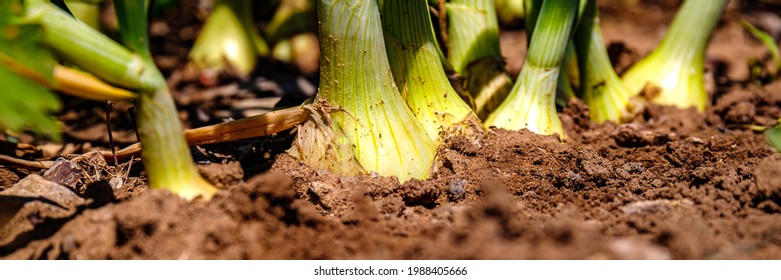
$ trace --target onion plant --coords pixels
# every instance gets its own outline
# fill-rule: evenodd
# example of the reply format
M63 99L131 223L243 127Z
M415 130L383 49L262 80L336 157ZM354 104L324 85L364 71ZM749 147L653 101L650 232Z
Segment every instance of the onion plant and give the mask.
M385 176L397 176L402 182L414 178L425 179L433 162L436 146L404 101L395 84L387 56L377 1L349 0L318 0L317 4L321 55L319 91L311 107L310 119L300 127L297 137L289 153L315 168L329 170L342 174L355 174L375 171Z
M215 188L201 178L195 168L183 135L177 112L163 76L153 63L148 44L146 5L144 0L116 0L115 4L124 47L99 32L80 22L53 4L42 0L1 0L0 5L11 9L0 11L0 23L5 32L21 29L40 30L41 36L35 45L52 53L58 60L75 66L94 77L79 71L71 71L64 75L56 75L56 67L32 68L33 73L15 63L14 59L31 55L32 49L25 50L17 49L0 55L9 59L0 59L0 64L20 75L16 78L24 77L42 86L61 89L65 85L89 89L104 95L92 95L95 99L133 97L137 103L137 120L140 139L144 147L142 154L149 184L153 188L165 188L189 200L198 196L209 198L216 192ZM90 78L78 82L79 77ZM23 41L24 37L11 38ZM91 95L88 91L80 93ZM54 77L49 79L36 77Z
M393 1L384 1L381 9L384 38L393 76L401 94L432 140L439 142L440 134L448 130L452 126L467 120L466 128L471 123L479 122L469 106L465 103L450 84L446 75L438 53L427 3L417 0L395 0Z
M565 107L570 99L577 97L575 90L580 87L580 80L578 62L578 58L574 42L570 41L567 46L561 68L556 88L556 99L555 103L561 107ZM544 0L522 0L523 5L526 13L525 18L527 38L532 37L537 20ZM578 13L574 22L579 23L586 5L586 0L579 0ZM528 39L529 45L532 41Z
M709 99L704 84L704 61L709 39L719 20L721 14L728 0L686 0L675 17L666 35L658 47L646 57L630 68L623 76L623 81L633 94L641 94L652 102L684 108L693 107L703 112Z
M598 123L609 121L620 122L622 117L626 113L627 105L632 94L616 73L612 66L603 41L600 29L598 12L596 0L589 0L574 37L576 47L580 77L579 87L582 98L589 107L591 120Z
M566 138L555 108L556 87L560 70L567 46L574 28L579 5L579 0L546 0L540 7L538 19L535 24L525 64L522 69L508 97L487 119L485 125L514 130L526 128L536 133L543 134L557 134L562 138Z
M493 0L454 0L446 4L448 23L448 50L447 57L454 70L466 78L465 87L473 99L474 110L481 119L485 119L491 111L497 108L507 96L512 86L512 81L510 77L505 71L505 64L500 52L497 17Z
M228 74L238 77L244 78L255 68L258 56L266 56L269 52L268 46L254 25L252 16L253 0L214 0L212 9L210 14L189 54L190 61L196 68L201 70L202 77L212 79L221 74Z

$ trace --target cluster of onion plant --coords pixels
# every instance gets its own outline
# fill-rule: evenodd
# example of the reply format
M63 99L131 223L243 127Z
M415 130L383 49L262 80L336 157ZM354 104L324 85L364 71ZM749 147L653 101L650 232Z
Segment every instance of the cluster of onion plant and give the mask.
M449 131L470 126L464 124L479 122L475 115L485 118L485 127L497 127L514 130L527 129L540 134L557 134L562 138L566 137L556 111L557 87L575 77L579 79L572 82L579 94L592 108L592 119L597 122L620 121L630 96L637 93L630 92L612 69L599 31L596 1L572 0L524 1L527 25L531 36L526 62L510 91L511 81L504 71L498 45L498 26L492 0L456 0L446 3L448 41L441 45L435 40L433 24L424 1L346 1L317 1L317 8L321 51L319 92L314 101L305 106L308 120L300 127L296 141L289 152L311 166L344 174L375 172L402 180L426 178L433 163L436 149ZM466 77L468 92L472 102L464 102L448 83L443 69L449 67ZM441 59L443 52L447 53L445 61ZM560 77L561 70L568 74Z
M485 124L510 129L526 128L541 134L558 134L561 138L565 136L555 109L556 88L567 97L574 95L583 99L589 107L592 120L599 123L606 121L621 122L631 109L629 98L639 95L651 102L678 106L682 108L693 107L703 111L707 100L703 73L705 52L710 36L727 1L688 0L684 2L667 35L657 49L634 66L620 79L611 65L599 28L599 20L596 0L587 0L567 4L580 6L574 21L556 20L562 31L557 36L538 34L541 25L550 18L543 13L549 1L524 0L528 31L531 35L529 50L526 62L511 94L504 102L487 120ZM569 46L569 56L566 51L568 39L563 27L576 26L574 36ZM574 93L567 94L571 87L575 88ZM545 54L541 54L540 48L545 49ZM562 71L569 74L559 75ZM699 26L695 30L690 26Z
M375 171L383 175L397 176L402 182L412 178L425 179L433 163L435 150L442 141L443 131L476 121L474 115L447 82L439 56L427 8L422 1L381 1L380 6L374 1L322 1L318 2L318 20L320 28L321 62L319 92L311 107L311 118L299 130L296 142L289 153L316 168L332 170L341 174L351 174ZM503 125L505 119L514 124L529 123L522 119L549 119L556 114L551 98L545 98L555 90L558 69L575 25L579 4L578 0L549 0L542 4L536 32L526 64L512 94L487 120L486 125L517 129L528 126ZM466 69L468 60L498 54L498 41L495 16L493 16L493 27L480 32L494 35L484 51L473 45L468 52L459 53L459 38L469 34L450 33L448 57L455 70ZM452 17L468 17L493 12L493 1L453 1L446 11ZM458 22L451 19L449 29ZM530 97L533 102L518 102ZM563 130L553 131L563 136Z
M347 175L374 172L387 176L396 176L402 181L427 178L435 159L435 152L446 136L456 133L474 133L483 131L473 125L483 118L485 128L496 127L514 130L525 129L541 134L558 134L561 139L566 138L556 111L556 96L583 98L590 108L592 120L599 123L607 121L621 122L629 107L629 99L640 94L651 102L703 109L702 60L710 36L727 1L686 0L660 47L631 69L622 80L612 67L599 28L597 0L524 0L523 8L530 38L526 61L514 85L504 71L498 43L498 25L493 0L451 0L440 12L439 30L447 30L446 42L437 42L426 1L401 0L393 1L320 0L316 3L320 50L320 85L316 98L311 102L287 112L275 112L274 118L257 117L266 128L275 120L285 121L283 128L302 122L290 154L313 167ZM468 97L464 101L448 82L444 69L451 69L465 77ZM228 123L209 129L245 137L253 122L245 119L238 130ZM702 27L689 37L687 27L693 25ZM234 139L225 136L220 141Z
M607 121L621 122L628 109L630 97L640 95L653 102L703 110L708 101L703 85L703 58L709 39L727 0L686 0L659 47L620 78L612 67L601 34L596 0L525 0L521 5L530 37L526 61L514 84L504 71L498 43L498 24L494 7L512 4L490 0L453 0L438 8L445 42L438 42L428 4L435 1L398 0L316 0L320 53L320 80L317 96L302 106L190 131L183 134L190 143L213 143L265 135L298 125L298 133L289 153L310 166L344 175L374 172L404 181L427 178L434 163L438 146L450 135L483 133L484 128L525 129L541 134L566 137L556 110L557 95L567 98L581 97L590 108L592 120L599 123ZM139 100L141 121L156 124L140 125L146 168L164 170L162 157L172 157L182 164L175 167L183 175L171 179L154 170L148 172L153 186L175 186L177 180L190 182L198 176L192 170L178 122L170 119L175 113L163 79L153 66L143 37L124 37L128 49L101 38L62 35L86 28L59 11L44 19L30 16L30 21L44 27L44 44L62 59L75 65ZM254 42L254 28L246 15L247 1L217 0L212 19L222 12L231 16L246 36L244 42ZM266 34L275 41L281 41L285 19L307 13L307 1L291 0L282 5ZM459 94L449 82L445 68L465 76L467 96ZM86 41L106 51L101 64L83 56ZM213 191L185 191L170 187L183 196L208 195ZM41 1L24 0L31 7L54 7ZM123 4L144 1L117 1L119 10L137 6ZM170 143L177 148L160 152L161 143ZM142 109L164 105L164 112ZM210 28L208 22L201 36L206 36ZM694 32L689 26L701 27Z

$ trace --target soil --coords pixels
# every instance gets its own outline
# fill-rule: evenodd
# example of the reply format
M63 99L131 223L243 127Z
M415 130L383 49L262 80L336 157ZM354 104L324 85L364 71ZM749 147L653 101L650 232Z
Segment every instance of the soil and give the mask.
M34 229L0 245L0 256L9 259L781 259L781 157L753 127L770 125L781 117L781 80L762 86L751 84L745 62L752 58L767 59L767 50L735 21L742 15L750 20L769 16L753 2L731 2L716 32L707 56L713 99L705 113L650 104L631 124L590 123L587 106L573 99L560 113L569 140L527 132L495 129L478 138L452 137L439 150L434 173L426 181L414 180L402 184L395 178L373 174L345 177L305 166L283 152L295 134L294 130L271 137L192 148L201 173L221 189L213 199L188 202L166 191L147 188L138 158L117 165L82 158L82 167L89 176L71 184L81 203L53 214L25 209L27 219L13 220ZM189 9L181 9L155 22L153 36L157 60L170 80L185 126L196 127L273 108L237 105L260 99L282 106L296 104L314 93L318 75L299 71L295 64L264 60L249 81L221 80L216 87L204 87L182 66L200 23ZM631 7L620 1L603 1L603 30L619 71L649 52L662 37L679 1L644 1ZM18 139L36 146L24 152L0 146L0 153L31 159L50 159L59 154L84 154L93 149L108 149L104 105L66 99L66 109L59 117L66 124L64 144L52 144L24 134ZM524 52L507 51L526 48L521 24L502 27L502 43L511 73L519 70ZM110 114L115 144L122 146L136 141L126 105L118 104ZM30 170L0 166L0 190L10 188L29 174L43 174L43 170Z

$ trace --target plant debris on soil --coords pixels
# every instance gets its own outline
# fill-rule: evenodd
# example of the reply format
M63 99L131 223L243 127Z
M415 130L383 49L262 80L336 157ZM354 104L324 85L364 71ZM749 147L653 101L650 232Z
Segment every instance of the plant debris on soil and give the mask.
M753 127L771 125L781 118L781 80L764 86L748 84L747 59L764 57L768 51L736 22L742 16L767 16L761 11L750 12L733 0L715 34L708 55L712 101L705 113L651 104L629 124L609 123L598 125L589 121L587 106L574 99L559 113L570 140L496 128L479 137L452 136L440 150L431 178L401 183L395 178L371 174L345 177L310 168L284 153L295 132L270 137L192 148L200 172L222 190L211 200L187 202L166 191L149 189L144 180L142 162L137 158L114 165L89 150L109 150L103 104L68 100L60 118L65 123L64 144L51 144L22 134L18 139L37 146L25 149L0 140L0 154L30 159L52 159L64 156L50 171L0 166L0 256L9 259L781 259L781 157ZM296 66L265 60L249 81L227 81L215 88L203 88L181 68L200 24L185 8L153 23L155 52L171 84L185 125L195 127L256 113L238 105L253 100L282 100L277 106L294 105L313 94L317 85L316 73L302 74ZM619 71L649 52L659 42L677 6L670 1L646 1L633 8L616 1L603 1L603 30ZM511 73L519 71L525 47L521 26L510 26L501 36ZM115 144L122 146L136 141L126 106L115 106L111 119Z

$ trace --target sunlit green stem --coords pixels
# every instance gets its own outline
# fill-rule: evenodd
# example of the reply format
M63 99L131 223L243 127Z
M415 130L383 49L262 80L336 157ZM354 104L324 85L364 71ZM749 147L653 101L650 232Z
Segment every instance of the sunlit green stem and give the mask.
M527 56L525 64L509 96L486 121L486 126L494 126L507 129L518 130L525 128L540 134L558 134L562 138L566 138L555 108L555 95L557 81L561 66L573 27L578 8L578 0L547 0L541 5L539 18L535 25L534 33Z
M562 107L566 106L569 100L576 97L575 89L580 88L580 82L578 64L578 57L574 44L571 40L567 46L564 59L558 79L556 93L556 104ZM527 13L525 18L526 26L527 38L533 37L534 29L538 17L544 0L522 0ZM587 0L579 0L578 14L575 21L576 25L580 22ZM532 40L529 38L528 43L530 44Z
M141 79L142 73L146 70L143 60L139 57L101 33L79 22L68 14L48 2L37 0L26 0L27 13L25 20L31 23L39 24L44 27L44 43L52 48L59 57L100 78L110 83L131 89L138 89L143 88L145 83Z
M535 26L537 22L537 18L539 17L540 11L543 1L544 0L520 0L524 2L523 3L526 14L524 18L525 22L525 27L527 38L531 38L533 34ZM528 40L529 45L531 42L531 40Z
M662 42L652 53L629 69L622 78L632 94L641 93L652 102L684 108L693 107L701 111L705 109L708 96L705 89L703 72L705 55L709 39L727 2L726 0L686 0L673 21L668 32Z
M590 0L576 33L575 38L579 60L581 84L580 91L584 100L589 107L591 120L598 123L609 121L620 122L622 117L625 113L631 93L618 76L613 68L603 41L600 29L598 13L596 0Z
M146 64L145 79L145 90L141 91L136 112L140 140L144 147L142 154L145 170L149 179L149 185L154 188L163 188L171 191L184 198L189 199L199 196L209 199L217 190L203 179L195 168L183 131L174 102L170 94L165 78L155 66L149 46L147 15L148 3L144 0L115 0L115 4L122 40L125 45L143 58Z
M485 124L489 127L493 126L506 129L515 130L526 129L539 134L558 134L563 138L564 133L555 108L555 91L560 68L542 68L529 65L523 68L509 96L495 112L490 115Z
M434 35L431 30L431 21L426 3L418 0L396 0L384 2L381 13L385 40L393 76L400 92L432 140L439 142L441 132L447 130L450 126L463 121L468 116L474 116L468 105L460 98L447 79L438 55Z
M526 26L525 27L527 33L527 37L531 38L534 32L537 21L540 14L541 8L545 0L521 0L523 5L525 13L526 13L524 18ZM586 6L588 0L577 0L578 9L575 20L575 26L579 22L582 15L585 10ZM531 41L529 39L529 44Z

